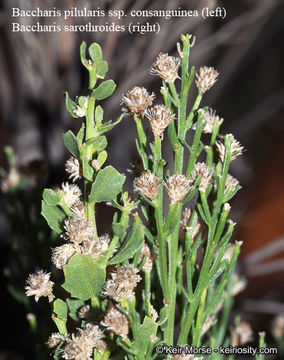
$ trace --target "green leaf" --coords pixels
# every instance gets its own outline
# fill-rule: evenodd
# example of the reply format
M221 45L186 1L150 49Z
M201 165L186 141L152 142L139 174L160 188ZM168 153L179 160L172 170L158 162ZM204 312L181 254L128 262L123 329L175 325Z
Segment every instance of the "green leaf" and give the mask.
M87 42L83 41L80 46L80 56L81 62L87 69L88 67L88 62L86 58L86 43Z
M100 296L103 286L105 282L106 273L105 266L99 266L90 256L79 254L75 254L70 260L67 265L63 266L65 281L62 287L71 294L72 297L83 300L87 300L91 298L96 296Z
M84 122L83 122L81 127L78 133L77 132L77 136L76 136L78 144L82 145L83 140L84 136L85 125Z
M50 228L56 232L56 233L60 234L62 233L63 223L66 217L66 216L61 210L56 207L48 205L43 199L42 202L42 208L41 213L42 215L46 220Z
M147 351L149 344L151 344L151 338L156 336L157 328L158 328L158 324L153 321L150 317L146 316L145 316L142 324L140 330L140 338L141 340L139 345L141 353L145 355Z
M62 300L60 299L56 299L53 304L53 312L61 319L65 321L67 321L67 307L66 303Z
M95 120L98 125L100 125L102 123L104 112L101 106L99 105L98 105L95 110Z
M7 160L8 163L10 168L15 167L16 163L16 156L13 148L12 147L7 145L7 146L4 147L4 150Z
M89 140L86 142L86 146L88 146L92 145L93 149L93 152L100 152L104 150L107 146L107 140L105 136L100 136L93 138Z
M43 196L44 201L49 205L51 206L55 206L59 203L61 199L60 197L54 190L50 189L44 189Z
M123 224L117 223L113 223L112 226L113 234L119 237L121 240L124 239L124 238L126 234L126 230L127 226Z
M94 173L94 169L90 163L90 160L85 156L83 156L82 159L82 168L83 176L86 180L91 181L93 177Z
M82 300L67 298L66 301L67 304L69 309L69 316L75 321L80 321L80 318L78 317L78 313L81 307L85 305L85 302Z
M63 134L63 141L65 146L74 157L79 158L80 158L80 150L78 145L76 136L74 134L70 129L69 131Z
M115 264L120 263L132 257L136 252L140 250L143 244L144 240L144 232L143 225L135 223L132 227L121 247L114 257L109 260L108 264Z
M94 91L93 89L92 96L93 96L97 99L95 100L102 100L112 95L116 87L116 85L113 80L109 80L102 82Z
M108 156L107 152L105 150L101 152L100 152L97 159L100 165L101 168L102 166L105 162L107 160L107 156Z
M126 177L122 174L119 173L116 169L111 166L108 166L103 169L99 171L94 183L93 183L89 197L89 202L94 202L111 201L116 198L117 195L121 190Z
M108 71L108 65L107 61L103 60L99 61L96 65L97 65L96 68L96 74L103 78L104 78L104 77Z
M65 102L66 108L70 114L73 118L78 118L78 116L74 113L74 109L75 111L77 107L76 101L75 103L69 96L68 92L65 92Z
M89 48L89 53L91 60L95 63L96 63L102 60L102 51L100 45L96 43L92 43Z

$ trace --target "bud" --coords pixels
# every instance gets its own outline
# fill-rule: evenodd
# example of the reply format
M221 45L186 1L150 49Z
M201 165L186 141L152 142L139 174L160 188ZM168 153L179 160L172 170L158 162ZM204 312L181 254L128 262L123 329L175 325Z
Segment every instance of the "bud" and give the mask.
M69 160L66 161L65 165L65 169L66 171L69 175L69 179L72 179L73 182L81 178L81 167L78 159L72 156L71 156Z
M80 107L78 104L75 110L73 112L79 117L83 117L87 114L86 113L88 106L88 99L89 98L85 97L83 105Z

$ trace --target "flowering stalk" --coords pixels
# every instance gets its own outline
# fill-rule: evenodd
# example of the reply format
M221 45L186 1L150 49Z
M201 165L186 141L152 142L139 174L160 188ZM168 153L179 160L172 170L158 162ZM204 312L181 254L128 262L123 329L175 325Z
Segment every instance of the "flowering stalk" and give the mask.
M153 105L155 96L142 87L135 87L124 94L122 101L124 114L115 122L103 123L103 109L96 103L111 95L115 88L113 80L100 81L105 77L108 68L98 44L93 44L88 48L90 59L86 59L86 43L81 44L81 61L89 73L89 94L72 100L66 92L66 107L73 118L85 117L86 121L76 135L69 131L63 135L64 144L73 156L66 162L66 170L73 181L84 179L84 201L82 201L80 187L65 183L58 192L46 188L43 194L42 213L50 226L66 242L52 250L52 261L57 268L63 270L65 280L62 286L68 294L64 299L56 298L49 274L42 272L29 277L26 290L28 296L46 296L52 305L54 321L59 332L50 337L48 346L55 349L55 358L107 360L110 356L114 359L147 360L165 357L154 352L158 344L174 345L176 338L179 345L191 344L198 347L208 345L214 347L228 341L227 326L235 292L234 270L241 243L229 244L235 223L228 219L230 208L229 201L241 187L229 173L230 162L242 153L243 148L231 135L219 136L219 130L222 120L209 108L199 109L203 94L215 84L219 73L212 67L201 67L197 74L192 66L189 70L189 55L194 43L190 35L181 35L182 45L178 44L179 59L160 52L150 71L161 77L164 104ZM104 134L118 124L125 114L133 118L137 128L136 146L144 169L134 181L135 200L122 190L125 176L109 165L105 167L107 139ZM97 234L95 205L104 201L116 208L109 234ZM167 134L173 153L173 169L166 167L162 143ZM194 76L198 94L192 108L188 111L188 99ZM70 334L67 321L70 317L76 322L77 330ZM204 144L203 133L212 133L209 145ZM144 130L147 120L153 134L147 135ZM192 144L187 144L189 132L194 132ZM206 152L206 163L200 162L199 157ZM172 359L184 359L176 354ZM237 341L236 331L231 338ZM180 86L175 85L180 80Z

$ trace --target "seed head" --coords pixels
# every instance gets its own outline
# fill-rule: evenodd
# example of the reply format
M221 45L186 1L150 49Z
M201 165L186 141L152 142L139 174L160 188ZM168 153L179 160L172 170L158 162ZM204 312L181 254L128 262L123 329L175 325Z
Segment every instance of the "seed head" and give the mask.
M153 173L149 172L143 172L140 177L134 179L134 191L136 191L153 200L158 196L159 189L161 185L159 183L158 179Z
M195 179L199 176L201 176L201 182L199 186L199 190L203 192L205 192L210 183L213 181L213 177L214 171L208 167L205 163L199 163L196 163L194 168L192 172L192 178Z
M79 244L93 236L93 228L92 223L82 218L78 217L74 216L76 217L69 218L65 220L64 227L65 231L66 231L63 237L71 242L75 244Z
M58 346L61 343L65 342L69 338L68 335L63 335L59 333L52 333L47 342L46 343L49 348L54 348Z
M205 119L206 124L203 130L204 133L212 133L214 126L215 123L219 125L220 126L223 122L223 118L221 118L217 115L216 114L215 110L214 112L211 108L207 110L209 111L205 111L202 109L200 109L199 112L202 113L203 117L204 121Z
M58 269L62 269L63 266L67 264L69 260L78 250L73 244L65 244L63 245L52 249L52 261L56 267Z
M38 301L40 297L45 296L43 297L48 297L49 302L52 302L54 298L53 292L52 291L54 282L50 281L50 273L46 273L42 269L35 274L30 274L26 282L27 286L25 287L27 296L35 296L35 301L37 302Z
M151 257L151 254L149 246L145 243L144 243L142 247L138 263L140 265L143 261L143 260L146 256L146 260L142 268L143 271L146 272L150 273L152 269L153 265L153 261Z
M150 125L155 137L161 137L162 139L163 133L164 131L167 127L173 120L175 116L174 115L169 108L163 105L155 105L154 107L149 110L145 111L145 115L148 119L150 123Z
M78 159L72 156L71 156L69 160L66 161L65 165L65 169L66 171L69 175L69 179L72 179L73 182L81 178L82 173L81 171L81 167Z
M180 59L175 57L170 56L166 53L160 53L157 58L156 60L152 65L151 70L150 68L150 73L155 74L157 74L168 83L173 84L178 77L178 71L180 64Z
M135 274L139 271L131 265L129 266L124 266L118 267L115 271L111 273L111 278L106 283L104 287L105 291L103 292L104 296L109 297L113 299L118 302L122 302L125 298L133 296L133 289L136 287L137 283L141 281L140 275Z
M102 322L101 320L101 325L107 328L107 330L122 337L123 340L127 340L127 336L129 332L129 322L128 318L115 307L111 307L108 311L103 320Z
M232 161L242 154L244 147L236 140L232 134L228 134L225 136L230 137L231 137L231 149L230 147L231 161ZM219 152L219 155L222 162L224 162L225 154L225 146L224 144L220 142L216 142L217 151Z
M199 73L196 73L196 78L195 83L196 81L196 86L200 89L202 93L204 93L210 89L216 82L219 74L213 67L208 67L204 66L199 69Z
M86 113L88 106L88 99L86 96L83 104L81 107L78 104L75 110L73 112L79 117L83 117L87 114Z
M76 202L80 200L81 192L80 188L76 185L71 185L68 183L62 184L62 189L57 192L62 195L63 199L69 208L71 208Z
M236 326L236 327L231 330L231 345L234 346L244 345L252 341L253 339L253 332L251 327L249 323L242 321Z
M144 87L134 87L125 94L122 98L122 104L124 104L128 107L121 109L125 112L130 112L130 113L143 116L146 109L151 106L155 97L154 93L150 94L148 92Z
M83 251L85 254L90 256L95 259L99 257L103 252L107 251L109 245L110 239L109 235L107 234L97 238L91 237L83 241Z
M73 214L73 217L77 217L85 219L86 215L85 212L84 203L80 200L78 200L72 205L71 210Z
M183 175L177 173L168 178L166 185L166 189L169 197L171 201L171 204L174 204L182 200L185 196L191 189L192 188L191 184L192 180L188 179Z

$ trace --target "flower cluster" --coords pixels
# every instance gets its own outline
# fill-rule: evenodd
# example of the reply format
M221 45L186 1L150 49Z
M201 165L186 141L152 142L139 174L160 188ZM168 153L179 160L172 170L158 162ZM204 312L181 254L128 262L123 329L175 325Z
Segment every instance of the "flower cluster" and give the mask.
M196 81L196 86L199 88L202 93L204 93L210 89L216 82L219 74L213 67L208 67L204 66L200 68L199 73L196 73L196 78L195 83Z
M35 274L30 274L26 282L27 284L25 288L26 290L26 295L29 296L35 296L35 300L38 301L40 297L48 297L49 302L52 302L54 299L53 291L53 287L54 283L50 280L50 273L46 273L42 269Z
M149 94L147 90L143 87L135 87L133 88L127 92L125 94L122 98L122 104L125 104L127 108L123 108L123 111L128 112L129 112L134 115L141 115L143 116L146 109L151 106L155 97L154 93L150 94Z
M153 108L149 109L145 112L145 115L148 119L153 132L155 137L162 137L164 131L167 127L174 119L174 115L169 108L163 105L155 105Z
M160 53L157 58L156 60L152 65L150 72L153 74L157 74L166 82L170 84L174 83L175 81L178 77L178 70L181 62L179 58L173 57L165 53Z
M165 186L169 197L171 201L172 205L182 200L185 196L191 189L192 179L187 179L184 175L180 174L175 174L168 178L168 179Z
M159 184L159 180L158 179L153 173L149 172L143 172L140 177L136 178L134 181L134 191L138 192L152 200L156 199L158 195L161 184Z

